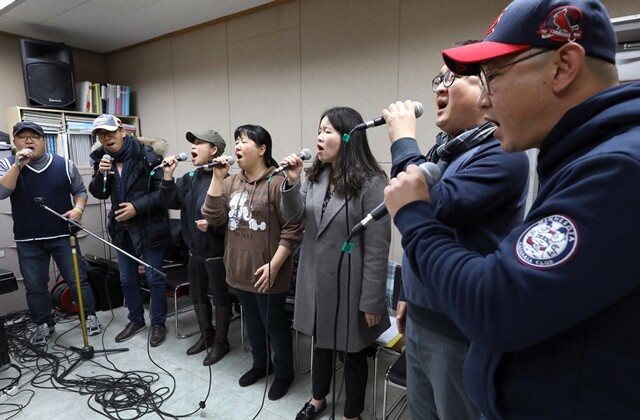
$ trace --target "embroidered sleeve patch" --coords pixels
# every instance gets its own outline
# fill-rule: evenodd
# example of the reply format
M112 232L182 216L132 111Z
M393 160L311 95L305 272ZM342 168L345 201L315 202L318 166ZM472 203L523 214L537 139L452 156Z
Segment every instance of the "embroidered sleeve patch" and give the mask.
M563 215L553 215L538 221L523 233L519 238L516 244L515 251L518 260L524 265L539 269L549 269L562 264L569 260L575 253L578 243L578 235L575 225L572 220Z

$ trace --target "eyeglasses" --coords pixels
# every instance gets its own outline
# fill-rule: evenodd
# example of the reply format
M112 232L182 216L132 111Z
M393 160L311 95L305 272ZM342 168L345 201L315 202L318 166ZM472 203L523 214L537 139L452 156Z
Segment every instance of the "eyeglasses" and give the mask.
M29 139L33 140L35 142L39 142L42 138L42 136L38 134L23 134L16 136L15 139L22 142L26 141Z
M121 129L118 129L114 131L104 131L96 133L96 137L101 140L109 139L115 137L116 133Z
M432 79L432 91L435 92L440 84L442 83L445 88L450 87L456 79L456 75L451 71L447 71L442 75L439 74Z
M534 57L547 52L554 51L550 49L545 49L526 56L487 71L480 67L479 78L481 87L488 95L492 95L490 88L490 82L495 79L495 77L499 75L493 74L497 71L516 64Z

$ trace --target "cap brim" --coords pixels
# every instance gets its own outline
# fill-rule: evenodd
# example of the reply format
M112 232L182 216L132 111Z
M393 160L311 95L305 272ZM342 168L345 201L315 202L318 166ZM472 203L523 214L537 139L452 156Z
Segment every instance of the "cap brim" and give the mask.
M442 51L442 55L445 63L450 70L458 75L475 75L479 74L481 63L504 56L524 51L530 49L531 45L513 44L507 44L489 41L483 41L476 43L447 49Z
M103 125L102 126L98 126L93 128L92 131L92 135L98 130L115 131L122 127L117 126Z
M197 137L191 132L187 132L186 134L186 138L190 143L194 143Z

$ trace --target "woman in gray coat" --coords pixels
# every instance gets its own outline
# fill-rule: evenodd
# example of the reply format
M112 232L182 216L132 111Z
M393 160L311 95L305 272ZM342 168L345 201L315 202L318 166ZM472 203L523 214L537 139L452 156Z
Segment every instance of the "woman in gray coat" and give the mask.
M311 167L306 170L307 180L301 187L302 158L294 154L285 157L280 164L289 165L285 172L287 179L282 185L283 216L288 221L304 220L305 233L303 239L297 275L294 328L303 333L314 337L312 381L312 397L297 415L296 420L314 419L325 408L333 371L332 354L334 347L345 364L345 384L346 400L343 413L344 419L358 419L363 410L368 372L367 358L364 351L389 325L385 302L386 275L390 238L390 218L386 216L373 224L361 235L353 239L353 251L344 258L339 276L337 272L342 247L351 229L383 200L383 191L387 183L387 176L372 155L365 131L355 131L348 142L342 142L342 136L363 121L359 113L351 108L338 107L327 110L320 118L317 141L317 156ZM336 331L334 325L337 305L339 306Z

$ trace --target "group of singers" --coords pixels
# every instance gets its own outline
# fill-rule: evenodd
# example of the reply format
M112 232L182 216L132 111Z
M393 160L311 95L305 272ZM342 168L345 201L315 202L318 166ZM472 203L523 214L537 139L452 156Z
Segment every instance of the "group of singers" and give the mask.
M404 285L397 311L398 328L406 334L408 404L413 419L639 418L640 349L638 338L640 320L639 273L633 244L639 235L639 84L619 85L615 64L616 36L605 8L598 0L514 0L494 22L483 41L465 41L443 51L445 64L432 81L437 125L442 131L425 156L417 145L414 103L394 102L382 112L391 142L391 181L373 156L365 131L353 129L364 121L352 107L332 107L320 115L315 154L302 182L303 157L293 154L274 161L270 133L259 125L241 125L234 130L234 156L223 156L227 143L215 130L186 132L194 169L177 179L173 177L179 158L165 155L166 142L129 135L116 115L102 115L94 120L93 174L88 190L98 199L112 199L107 230L117 248L120 279L128 310L128 324L115 338L123 342L147 327L138 282L138 264L127 255L140 256L150 267L161 267L168 239L168 209L179 209L184 239L189 249L188 275L200 336L186 354L207 353L203 365L215 364L229 352L230 287L234 289L244 312L254 364L238 380L242 388L274 374L268 397L273 401L285 396L294 379L291 333L284 306L293 271L292 252L300 243L293 328L313 338L312 396L297 414L295 420L312 420L325 410L333 373L333 350L344 363L345 398L343 420L362 418L368 373L365 349L390 325L384 298L392 219L386 215L345 244L351 229L383 201L402 236ZM44 130L33 122L18 122L13 129L15 155L0 161L0 199L11 198L15 240L32 320L38 325L31 342L44 347L54 330L47 285L50 257L76 294L67 220L81 222L88 195L74 163L45 151ZM151 292L149 345L156 347L165 341L166 299L163 275L145 269ZM523 150L539 148L540 194L524 218L529 166ZM85 271L79 269L88 334L101 333ZM427 161L438 167L443 177L429 180L418 166ZM43 201L63 218L40 209ZM229 173L234 160L241 171Z

